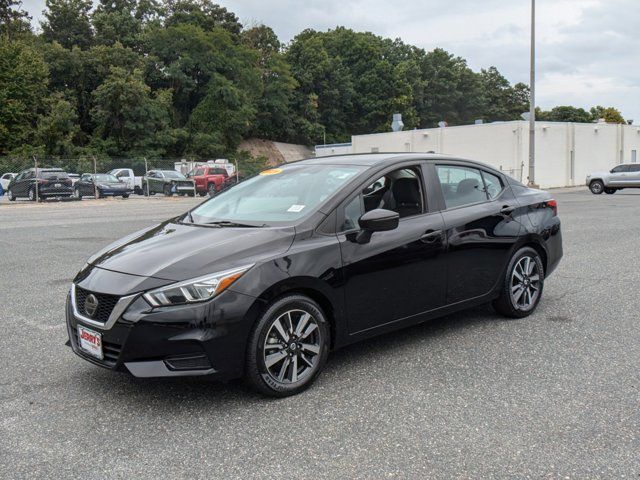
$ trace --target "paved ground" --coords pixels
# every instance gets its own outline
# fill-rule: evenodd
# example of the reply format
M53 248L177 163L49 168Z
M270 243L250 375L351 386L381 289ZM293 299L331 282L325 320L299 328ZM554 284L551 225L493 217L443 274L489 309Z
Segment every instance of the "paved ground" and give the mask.
M52 205L0 205L0 322L0 478L266 478L270 477L309 478L637 478L640 474L640 334L638 310L640 195L623 192L610 197L575 191L557 192L565 237L565 259L546 285L542 305L531 318L507 322L484 307L355 345L332 354L327 370L311 390L295 398L272 400L259 397L237 383L225 385L191 380L139 380L97 368L77 358L64 344L63 303L71 278L91 253L118 237L179 212L197 200L171 198L87 201Z

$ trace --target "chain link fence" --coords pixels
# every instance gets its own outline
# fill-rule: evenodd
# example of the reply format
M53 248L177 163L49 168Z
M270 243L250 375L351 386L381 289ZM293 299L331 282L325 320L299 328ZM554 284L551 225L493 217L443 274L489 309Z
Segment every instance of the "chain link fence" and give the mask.
M218 160L198 160L179 158L117 158L93 156L87 156L72 158L41 158L34 156L29 158L0 157L0 184L2 188L4 202L16 199L25 199L37 201L47 198L68 198L99 197L111 195L117 196L118 190L101 188L101 180L106 181L110 179L97 174L113 174L119 183L126 184L127 192L118 196L137 195L144 199L157 195L172 196L190 196L214 194L222 188L209 189L207 184L190 178L199 166L216 167L216 171L224 171L225 175L224 188L240 180L237 162ZM47 169L59 169L67 175L56 175ZM87 183L93 183L92 191L87 189ZM58 189L52 191L51 183Z

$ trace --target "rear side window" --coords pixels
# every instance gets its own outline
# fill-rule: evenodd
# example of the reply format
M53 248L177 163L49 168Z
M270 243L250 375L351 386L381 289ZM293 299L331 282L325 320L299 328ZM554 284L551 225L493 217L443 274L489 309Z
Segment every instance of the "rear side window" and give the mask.
M484 180L486 192L489 199L493 199L497 197L501 192L503 188L501 179L497 176L482 170L482 175Z
M627 165L620 165L614 168L613 168L611 172L614 173L619 173L628 172L629 170L629 166Z
M640 172L640 164L638 165L630 165L629 167L629 171L632 172Z
M436 167L439 181L441 185L446 207L447 209L486 201L487 197L482 176L480 170L474 168L459 166L449 166L437 165Z

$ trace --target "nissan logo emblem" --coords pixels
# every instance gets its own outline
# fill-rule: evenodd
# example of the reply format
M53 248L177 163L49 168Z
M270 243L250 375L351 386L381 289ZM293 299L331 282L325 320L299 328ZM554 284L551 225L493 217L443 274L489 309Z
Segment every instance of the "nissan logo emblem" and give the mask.
M95 313L96 314L99 303L97 298L94 294L89 294L86 298L84 304L84 308L86 312L90 317L94 317Z

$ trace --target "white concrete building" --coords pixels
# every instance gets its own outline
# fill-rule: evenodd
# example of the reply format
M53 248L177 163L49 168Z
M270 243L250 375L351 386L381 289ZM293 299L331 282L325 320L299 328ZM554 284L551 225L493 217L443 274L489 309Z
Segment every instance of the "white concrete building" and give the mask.
M513 177L526 183L528 174L528 161L529 123L525 121L504 122L352 136L351 147L347 144L316 146L316 156L323 156L340 153L399 152L429 152L442 153L482 161L504 171ZM640 126L597 123L592 124L582 123L547 122L536 122L536 182L543 188L583 185L586 175L592 171L611 168L619 163L638 162L638 152L640 148Z

